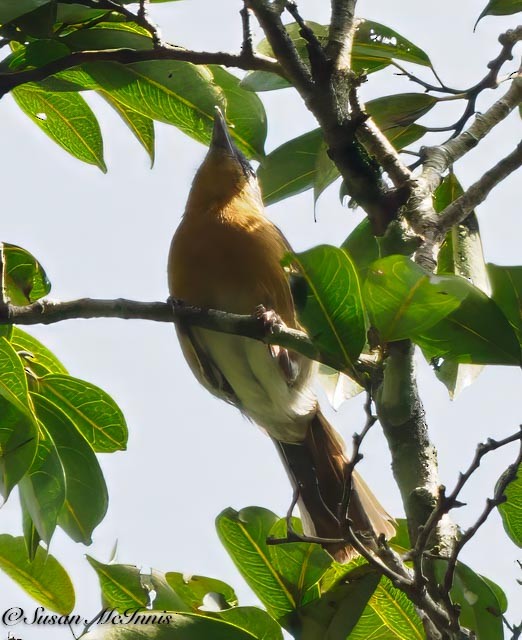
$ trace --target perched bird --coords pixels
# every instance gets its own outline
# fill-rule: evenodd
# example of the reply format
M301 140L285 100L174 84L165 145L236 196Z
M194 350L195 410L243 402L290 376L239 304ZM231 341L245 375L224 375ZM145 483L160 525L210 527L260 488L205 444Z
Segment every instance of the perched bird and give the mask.
M288 278L280 261L291 250L282 233L265 217L261 194L252 166L233 143L221 112L216 110L212 141L207 156L195 176L183 218L172 240L168 264L169 291L172 297L183 300L186 304L241 314L251 314L261 305L266 309L275 311L288 327L299 328ZM340 538L345 532L338 515L343 493L345 469L347 461L342 440L320 412L313 387L316 365L304 356L245 337L221 333L177 323L177 331L185 358L200 383L216 396L232 404L266 431L275 444L294 488L299 490L299 506L305 533L325 538ZM354 473L349 515L355 531L372 531L390 538L394 532L391 519L358 474ZM324 545L339 561L346 561L354 555L353 548L342 543Z

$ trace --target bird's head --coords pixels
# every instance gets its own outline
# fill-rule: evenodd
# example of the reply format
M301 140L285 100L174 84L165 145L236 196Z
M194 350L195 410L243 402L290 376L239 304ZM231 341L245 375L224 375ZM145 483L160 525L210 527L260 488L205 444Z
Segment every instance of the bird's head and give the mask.
M189 204L200 209L212 210L221 208L238 196L251 197L260 201L261 197L254 170L245 156L237 147L233 141L222 112L216 107L212 137L208 152L194 179L189 199Z

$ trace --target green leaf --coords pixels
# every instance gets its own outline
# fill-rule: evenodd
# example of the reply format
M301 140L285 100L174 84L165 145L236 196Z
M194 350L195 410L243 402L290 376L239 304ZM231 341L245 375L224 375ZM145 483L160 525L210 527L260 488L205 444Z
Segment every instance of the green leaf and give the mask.
M230 130L233 138L241 149L250 157L260 159L264 156L264 148L267 132L267 119L263 104L257 95L253 94L241 87L239 79L221 67L212 64L209 68L213 75L214 81L223 92L226 102L226 119L232 126Z
M46 608L64 615L69 614L73 609L75 602L75 596L73 586L67 573L55 558L42 548L38 548L33 562L29 561L23 537L13 537L3 533L0 537L0 568L8 575L35 600Z
M13 305L23 306L29 304L47 295L51 289L51 284L42 266L29 252L22 248L15 245L5 243L2 243L3 249L6 293Z
M370 222L368 218L364 218L362 222L358 224L346 239L340 247L349 254L355 265L363 282L365 278L370 264L381 257L380 248L375 236L373 235Z
M38 441L38 435L34 420L25 412L21 410L14 404L0 396L0 495L6 500L14 487L20 481L30 468L35 455Z
M487 5L478 18L474 28L475 28L480 20L487 15L494 15L498 16L507 15L511 15L522 11L522 0L490 0Z
M0 4L0 23L5 24L10 22L26 14L31 12L40 7L50 4L51 0L3 0Z
M325 637L331 640L344 640L348 638L365 610L380 581L380 577L376 572L369 570L367 566L353 569L345 574L342 580L326 591L319 601L314 601L300 611L300 617L303 627L303 637Z
M269 552L272 563L276 570L283 578L291 592L297 606L300 607L320 597L319 581L327 569L332 565L333 559L320 545L301 542L295 542L286 544L269 546ZM286 538L287 532L286 519L280 519L275 523L270 532L270 537L279 538ZM293 517L294 530L302 532L301 522Z
M426 127L416 124L412 124L405 127L403 126L396 126L387 129L384 133L395 149L400 150L408 146L423 137L427 131Z
M70 25L78 24L97 19L106 14L108 14L108 10L93 9L81 4L80 2L77 3L67 4L60 2L57 5L57 13L56 20L58 23Z
M121 613L130 610L145 608L149 602L149 591L153 589L157 593L153 603L154 609L173 611L187 611L188 607L181 597L169 586L163 573L154 570L150 573L142 574L139 568L132 565L110 564L104 564L87 555L88 561L96 572L99 578L102 595L103 606L109 609L114 609Z
M146 151L150 158L151 162L151 169L154 164L155 154L155 140L154 121L150 118L141 114L122 103L116 100L108 93L104 91L99 91L99 93L115 110L120 116L133 134Z
M36 393L31 393L38 417L49 433L56 447L66 477L66 497L64 506L59 516L58 523L74 541L90 544L92 531L102 520L106 512L108 504L107 490L101 469L92 449L65 414L46 398Z
M103 157L103 145L101 133L97 119L85 100L77 92L68 92L56 93L37 90L27 85L16 87L12 92L14 98L21 110L53 140L73 156L89 164L97 165L104 173L107 169Z
M283 618L295 610L296 602L290 590L283 579L274 567L266 541L274 524L278 521L278 517L273 513L260 507L248 507L238 512L230 508L224 510L216 519L216 526L219 538L245 580L266 607L269 614L277 620Z
M352 69L357 73L371 73L382 69L389 65L392 59L402 60L426 66L432 66L429 58L425 52L408 40L392 29L374 21L364 20L359 23L355 35L352 53ZM268 91L288 87L292 84L284 78L273 74L261 71L248 72L241 84L252 91ZM295 23L290 23L285 27L301 58L308 61L307 41L300 34L300 27ZM313 30L316 36L323 45L327 44L328 36L328 26L319 24L308 20L307 25ZM274 57L271 47L265 38L257 45L256 50L263 55Z
M128 433L124 416L118 406L108 394L98 387L88 382L65 375L50 374L38 380L38 392L62 410L96 452L112 452L126 449Z
M259 92L276 90L292 86L290 82L283 77L271 72L263 71L249 71L240 82L240 85L243 89L254 92Z
M468 294L469 290L464 279L448 276L431 276L405 256L395 255L380 259L370 265L364 288L364 298L372 324L379 332L383 342L399 340L420 334L423 330L433 326L458 307Z
M364 20L358 24L355 36L353 51L352 53L354 60L360 57L368 56L379 58L401 60L425 66L431 66L430 60L427 54L421 49L392 29L386 26L376 22L368 20Z
M23 56L20 61L24 63L19 66L40 67L54 61L62 58L70 54L70 49L62 42L52 39L42 39L31 42L25 47Z
M285 143L274 150L264 158L257 172L265 204L270 205L292 195L300 193L312 187L316 178L317 168L317 158L323 144L323 137L320 129L315 129Z
M439 252L437 269L437 273L451 273L466 278L485 293L490 294L490 286L485 263L477 218L473 211L463 222L458 225L453 226L447 234ZM446 359L441 366L436 368L435 373L437 377L447 388L451 398L455 398L462 390L474 382L483 369L483 365L461 364ZM443 180L435 192L433 197L435 210L440 213L457 198L462 195L463 190L458 180L454 174L450 172Z
M153 49L153 44L151 35L145 30L134 23L102 22L85 29L78 29L60 39L73 51L88 51L123 48L127 49L142 50Z
M502 600L506 600L504 594L496 584L493 590L487 581L462 562L458 562L456 566L453 583L450 593L452 601L458 604L461 609L459 619L461 625L475 632L478 640L504 640L502 616L501 616L502 606L497 597L496 593L502 593ZM445 575L448 563L441 559L434 563L435 573L441 583Z
M413 604L402 591L392 586L391 582L386 578L382 578L380 584L371 597L363 613L355 627L349 636L350 640L367 640L371 638L375 640L424 640L425 636L422 624Z
M42 426L35 457L30 469L20 482L19 488L21 501L37 531L40 539L49 544L57 525L58 517L66 498L65 476L58 452L53 441Z
M332 184L340 175L339 171L328 155L326 143L325 145L324 141L320 148L317 156L313 186L314 190L314 203L317 203L317 201L326 188Z
M219 619L232 624L246 631L258 640L283 640L283 636L280 625L267 613L263 610L259 608L250 606L251 607L236 607L219 612L215 614Z
M359 279L355 266L345 250L322 244L305 252L293 255L292 259L306 283L308 295L299 315L300 320L319 349L332 355L349 370L353 369L354 362L361 352L366 340L366 328Z
M517 473L517 478L509 484L505 492L507 500L498 507L502 520L505 531L513 542L518 546L522 548L522 466L519 466Z
M397 127L408 127L425 114L439 101L428 93L406 93L386 96L367 102L365 108L379 127L383 131Z
M205 144L210 142L216 105L223 106L224 100L223 92L214 84L213 77L208 68L194 65L186 62L162 60L132 64L124 66L116 63L91 63L84 66L88 74L117 101L145 116L175 126L188 135Z
M161 623L155 625L148 621L141 624L116 625L105 628L101 626L83 636L84 640L218 640L254 640L256 636L236 626L225 621L199 615L156 612L144 612L139 615L146 619L148 615L151 619L161 619Z
M0 395L15 406L20 411L24 413L34 421L33 407L29 397L28 387L24 367L20 358L15 350L4 336L0 340Z
M226 606L231 607L236 607L238 603L236 594L232 588L227 584L219 580L202 576L194 575L187 575L175 572L169 572L165 574L165 579L168 584L189 607L192 611L197 612L203 604L204 597L209 593L218 594Z
M31 562L35 559L39 544L41 539L27 510L26 509L22 499L21 498L22 521L25 543L28 557Z
M452 360L457 362L481 365L498 364L519 366L521 361L520 346L514 331L504 315L493 301L466 280L461 278L464 287L468 289L468 294L458 308L436 324L410 337L421 347L427 360Z
M50 2L38 7L32 11L21 16L14 21L12 25L22 32L24 40L29 37L43 39L53 36L53 29L56 19L56 2Z
M30 368L37 376L43 376L49 373L62 374L67 375L67 370L53 353L33 336L20 329L14 325L10 341L13 347L24 360L25 366Z
M517 336L520 343L522 343L522 266L501 266L489 263L487 269L492 288L492 298L500 308L510 323Z

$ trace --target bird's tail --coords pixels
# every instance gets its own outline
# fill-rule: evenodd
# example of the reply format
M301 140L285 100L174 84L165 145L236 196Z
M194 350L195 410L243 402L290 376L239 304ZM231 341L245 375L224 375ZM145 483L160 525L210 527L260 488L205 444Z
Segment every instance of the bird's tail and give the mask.
M345 484L345 470L348 462L343 441L323 415L319 411L312 420L305 441L299 444L277 443L282 458L293 486L299 489L299 507L305 533L323 538L343 538L346 532L339 520L339 508L342 502ZM383 534L389 539L395 534L392 518L380 504L361 477L354 471L352 481L348 516L355 532L373 532L378 535ZM347 562L356 555L355 549L343 543L331 543L322 545L340 562Z

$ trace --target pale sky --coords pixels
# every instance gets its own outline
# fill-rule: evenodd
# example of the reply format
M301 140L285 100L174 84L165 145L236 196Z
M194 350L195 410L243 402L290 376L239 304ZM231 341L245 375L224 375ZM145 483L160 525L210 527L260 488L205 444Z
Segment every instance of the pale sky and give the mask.
M142 321L93 320L68 322L28 329L60 357L72 375L93 382L111 394L125 413L130 431L128 452L99 456L109 490L110 507L89 548L73 543L58 529L50 549L72 575L77 594L76 612L90 619L100 608L98 581L82 554L107 562L118 539L118 562L216 577L233 585L243 605L257 602L217 539L213 520L223 508L261 505L283 515L291 499L291 489L270 440L232 408L214 398L198 385L183 359L172 326ZM150 171L147 156L123 124L105 103L90 94L87 98L98 114L104 135L108 175L67 155L20 112L9 95L0 102L0 122L3 223L1 240L23 246L40 260L53 284L52 298L63 300L86 296L105 298L126 297L141 300L166 299L166 260L171 236L180 219L194 172L205 155L205 148L167 125L157 125L157 150L155 168ZM498 52L497 34L516 23L516 19L487 17L472 34L473 23L486 0L440 0L432 13L415 0L390 3L361 0L358 14L391 26L425 50L447 83L465 87L473 84L486 73L486 65ZM519 422L520 374L514 369L489 367L454 403L419 356L420 384L433 440L439 449L441 479L449 488L472 459L476 443L490 436L500 438L515 432ZM189 0L150 6L166 40L195 48L235 50L240 44L239 0ZM321 243L340 244L362 216L341 207L334 186L319 201L315 223L311 191L268 208L267 215L281 228L296 251ZM486 259L501 264L520 264L520 173L507 180L478 211ZM516 562L522 554L505 536L496 512L462 554L463 561L501 585L510 597L513 622L521 601ZM358 469L392 515L402 516L402 506L390 470L390 457L378 424L363 443L364 460ZM269 121L267 151L316 125L291 90L262 94ZM520 118L515 112L484 145L454 170L466 187L520 140ZM462 498L469 504L453 515L464 528L476 519L500 474L516 455L514 448L489 455ZM328 414L346 440L365 423L359 398ZM373 74L364 90L364 98L417 90L413 85L388 73ZM0 612L17 605L32 613L37 605L9 579L0 574ZM0 513L0 532L21 535L21 515L15 491ZM26 640L70 638L68 628L17 627L11 630ZM329 2L299 1L302 16L320 22L327 21ZM422 121L436 126L452 122L459 107L452 105ZM494 94L487 93L478 108L486 108ZM0 640L8 635L0 623Z

